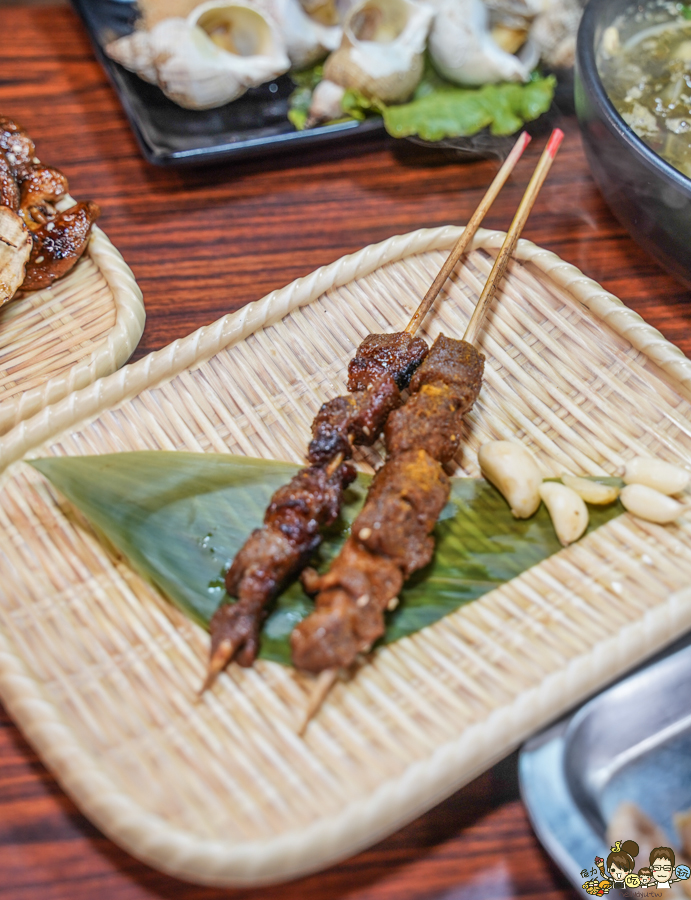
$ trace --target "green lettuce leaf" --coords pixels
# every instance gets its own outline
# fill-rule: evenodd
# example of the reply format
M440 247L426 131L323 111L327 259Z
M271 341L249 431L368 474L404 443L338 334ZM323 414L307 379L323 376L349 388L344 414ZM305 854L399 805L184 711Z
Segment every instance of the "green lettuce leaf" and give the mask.
M287 116L289 120L297 130L303 130L306 124L312 96L313 90L322 79L323 75L323 64L318 64L307 69L291 72L290 76L296 88L291 94L288 100L288 111Z
M206 628L218 604L228 600L224 586L224 573L251 530L260 525L271 494L297 471L297 466L270 461L222 455L151 451L94 456L45 458L30 462L129 560L130 564L195 621ZM462 478L453 480L451 497L434 531L437 543L434 560L406 583L398 609L389 616L384 642L390 642L413 633L502 584L561 549L544 506L530 520L515 520L502 496L484 480ZM293 628L314 606L296 582L277 599L263 629L261 657L290 665L289 637ZM341 519L329 530L315 563L323 571L340 549L363 502L370 478L362 475L347 493ZM624 511L618 502L606 507L590 507L590 531ZM600 479L608 483L622 483L612 479Z
M385 126L389 134L398 138L413 136L432 142L455 137L469 137L488 127L493 136L512 135L525 124L537 118L550 108L556 85L555 76L541 77L535 74L528 84L516 83L490 84L477 88L463 88L452 85L428 70L411 101L404 104L387 106L376 100L369 99L355 91L347 91L342 104L345 112L357 118L375 111L383 116Z

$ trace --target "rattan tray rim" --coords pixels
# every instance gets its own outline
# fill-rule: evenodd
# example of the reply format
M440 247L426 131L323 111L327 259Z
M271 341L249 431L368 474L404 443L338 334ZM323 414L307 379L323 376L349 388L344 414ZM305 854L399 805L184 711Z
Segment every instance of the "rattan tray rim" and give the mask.
M87 252L104 279L112 295L116 314L115 322L103 341L96 349L66 371L49 379L44 383L5 400L0 399L0 426L3 431L8 431L21 421L31 417L50 404L58 402L70 394L87 386L103 376L109 375L125 364L135 349L143 332L145 321L145 312L142 293L128 265L102 229L94 225Z

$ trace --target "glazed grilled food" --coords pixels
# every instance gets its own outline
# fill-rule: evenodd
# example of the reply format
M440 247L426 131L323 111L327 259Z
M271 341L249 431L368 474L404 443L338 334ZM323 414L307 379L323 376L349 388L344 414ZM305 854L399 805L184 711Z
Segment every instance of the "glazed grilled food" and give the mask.
M211 620L211 656L206 687L232 658L245 667L251 665L258 653L259 631L267 611L267 605L289 581L298 575L321 542L321 530L334 522L340 511L344 490L355 477L355 470L350 463L353 445L371 445L378 439L390 414L401 405L400 391L408 385L412 375L429 352L424 340L403 332L394 334L371 334L362 342L348 369L348 394L325 403L314 419L308 453L309 465L273 495L261 528L254 530L236 556L226 576L226 590L237 602L220 606Z
M93 223L100 213L99 207L93 202L81 202L59 213L55 204L68 194L68 181L62 173L41 163L36 155L34 143L24 129L11 119L0 117L0 306L12 298L17 290L37 290L49 286L73 267L86 249Z
M435 545L431 532L449 496L450 483L442 465L452 459L459 446L463 416L472 408L481 388L485 359L470 343L440 336L410 381L410 398L389 416L384 430L388 461L374 476L364 507L353 523L351 534L327 573L321 576L309 568L303 574L303 584L308 592L316 595L316 610L295 628L290 639L295 667L314 673L352 665L358 654L367 652L384 631L384 611L395 606L400 589L408 577L431 561Z

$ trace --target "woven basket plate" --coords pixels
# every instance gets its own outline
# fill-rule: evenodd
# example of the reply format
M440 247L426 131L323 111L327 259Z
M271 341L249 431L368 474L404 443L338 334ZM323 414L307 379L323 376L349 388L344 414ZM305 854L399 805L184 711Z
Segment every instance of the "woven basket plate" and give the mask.
M251 671L234 667L197 703L209 639L128 568L21 457L159 448L242 454L300 462L313 415L323 400L343 391L346 362L367 331L401 329L460 231L449 227L392 238L328 266L49 408L10 432L0 455L0 657L0 694L11 714L77 805L112 839L153 866L192 881L223 885L268 883L316 870L377 840L436 803L518 745L526 736L691 626L691 521L661 528L622 517L420 633L383 649L349 684L338 684L303 740L294 733L308 690L291 669L260 661ZM467 428L458 470L477 476L477 448L487 438L518 438L534 451L547 475L614 473L635 453L691 464L691 362L620 302L551 253L521 241L483 337L487 378ZM461 335L503 235L484 231L427 322L427 335Z
M35 414L48 404L63 399L71 392L89 384L101 376L110 374L125 363L139 342L144 326L145 313L141 293L129 268L102 230L94 227L87 253L71 272L48 289L19 295L16 299L0 308L0 437L18 422Z

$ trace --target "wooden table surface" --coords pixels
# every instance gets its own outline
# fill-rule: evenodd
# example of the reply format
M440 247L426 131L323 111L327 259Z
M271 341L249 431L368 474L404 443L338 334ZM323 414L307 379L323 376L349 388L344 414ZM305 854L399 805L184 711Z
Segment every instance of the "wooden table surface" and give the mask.
M353 146L193 171L155 169L142 160L116 98L73 11L65 6L8 6L0 6L3 46L0 62L0 113L18 118L32 133L43 161L65 170L75 197L96 200L103 209L101 224L131 267L144 293L148 319L136 359L344 254L397 233L467 220L496 170L496 161L465 163L453 156L381 137ZM373 848L328 871L289 885L254 891L223 891L192 886L152 871L109 842L76 810L0 707L0 897L15 900L63 900L151 900L155 898L315 900L498 900L513 897L553 900L576 896L534 837L518 794L515 755L501 763L427 814ZM603 203L589 175L575 121L567 116L561 124L568 135L526 228L525 236L556 252L615 293L691 356L691 295L663 273L625 234ZM487 226L506 229L540 149L536 140L487 219Z

